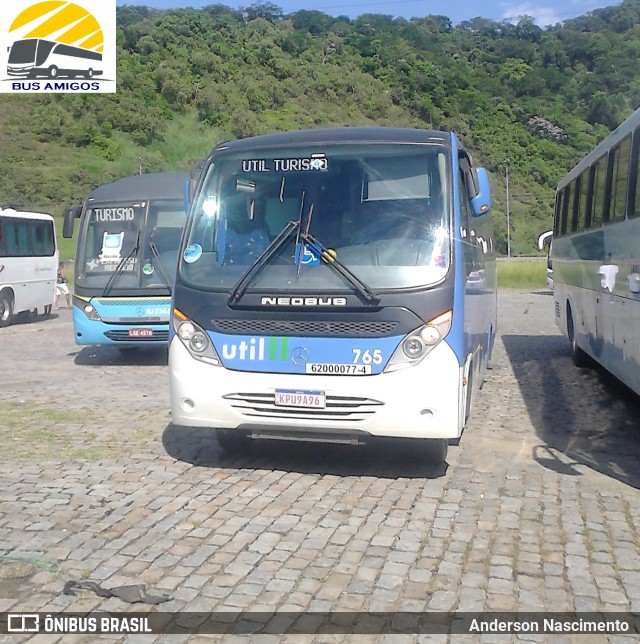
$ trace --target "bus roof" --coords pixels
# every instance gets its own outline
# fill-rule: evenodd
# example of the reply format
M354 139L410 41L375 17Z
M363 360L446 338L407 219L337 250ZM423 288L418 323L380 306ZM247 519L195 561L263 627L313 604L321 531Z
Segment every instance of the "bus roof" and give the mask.
M87 201L111 201L149 199L174 199L183 198L184 194L185 183L189 180L190 176L189 172L168 172L166 173L153 173L138 175L133 175L99 187L95 189L89 194Z
M25 211L17 211L12 208L8 208L4 209L0 208L0 217L3 216L18 218L28 219L53 220L53 216L45 213L41 213Z
M382 127L335 127L303 130L284 132L228 141L218 144L212 152L227 150L240 151L244 149L269 148L275 148L286 146L368 143L432 143L449 144L451 140L451 132L404 128Z

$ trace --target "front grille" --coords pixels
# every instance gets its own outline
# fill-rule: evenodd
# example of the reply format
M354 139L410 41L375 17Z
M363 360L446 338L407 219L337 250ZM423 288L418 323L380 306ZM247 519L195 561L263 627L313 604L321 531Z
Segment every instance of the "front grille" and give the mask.
M108 324L134 324L138 325L143 324L157 324L168 323L168 318L164 317L164 318L157 316L133 317L130 318L126 317L115 317L113 318L102 316L102 321Z
M137 306L154 307L169 306L169 298L161 299L152 299L144 298L146 299L108 298L103 299L101 298L96 298L95 302L100 306Z
M169 331L167 330L158 331L154 330L151 337L133 337L129 336L128 330L111 330L105 332L104 335L109 339L116 342L130 342L134 341L143 343L147 342L151 343L168 342Z
M383 403L374 399L337 396L326 396L326 409L311 409L275 406L275 393L237 393L225 395L225 399L230 401L232 407L248 418L295 419L306 419L328 421L337 421L360 422L372 416Z
M246 319L213 319L214 330L222 333L246 335L306 336L361 337L376 337L389 336L398 325L398 321L366 321L298 320Z

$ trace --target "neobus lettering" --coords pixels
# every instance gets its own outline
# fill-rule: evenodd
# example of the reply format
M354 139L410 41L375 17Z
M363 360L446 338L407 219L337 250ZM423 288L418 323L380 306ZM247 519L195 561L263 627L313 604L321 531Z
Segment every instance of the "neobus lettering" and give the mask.
M131 221L135 219L135 212L133 208L129 207L122 207L118 208L98 208L94 209L94 216L96 220L101 222L110 221Z
M347 299L344 297L274 297L266 296L261 298L261 305L284 306L347 306Z

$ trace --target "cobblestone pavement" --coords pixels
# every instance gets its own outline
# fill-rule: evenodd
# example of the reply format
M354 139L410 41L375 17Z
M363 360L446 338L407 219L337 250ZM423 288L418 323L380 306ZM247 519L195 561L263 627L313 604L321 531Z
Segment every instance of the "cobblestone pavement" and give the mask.
M286 611L640 611L640 400L601 372L573 368L566 341L554 326L552 296L545 292L504 291L499 298L500 329L491 369L459 446L450 447L446 467L430 470L404 445L380 443L364 447L264 445L238 460L225 457L208 431L176 429L170 424L166 350L123 355L111 348L81 348L74 345L70 312L0 330L0 433L0 611L150 610L84 591L76 596L61 595L65 580L93 580L107 587L139 583L172 596L162 610L199 611L281 610ZM342 641L343 635L263 636L258 641ZM93 641L96 636L37 636L37 641ZM131 636L131 641L184 641L188 636ZM404 636L405 641L446 641L446 636ZM351 641L388 641L379 635L359 635ZM514 640L515 636L482 636L486 642ZM572 641L569 635L553 635L553 641ZM454 641L472 641L479 636L458 636ZM627 635L609 641L638 641Z

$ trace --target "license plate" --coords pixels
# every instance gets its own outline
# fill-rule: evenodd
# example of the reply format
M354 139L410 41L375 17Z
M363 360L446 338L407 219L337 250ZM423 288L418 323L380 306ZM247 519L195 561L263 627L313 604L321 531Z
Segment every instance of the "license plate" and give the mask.
M128 333L129 337L133 337L137 338L142 337L153 337L153 330L149 328L129 328Z
M293 390L275 390L275 405L280 406L304 408L325 409L325 392L319 391Z
M321 374L344 375L367 375L371 374L371 365L347 364L313 363L306 363L306 374Z

